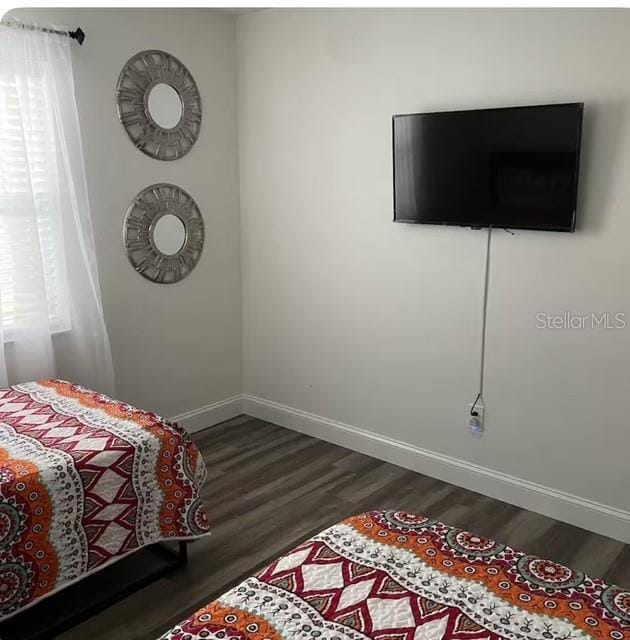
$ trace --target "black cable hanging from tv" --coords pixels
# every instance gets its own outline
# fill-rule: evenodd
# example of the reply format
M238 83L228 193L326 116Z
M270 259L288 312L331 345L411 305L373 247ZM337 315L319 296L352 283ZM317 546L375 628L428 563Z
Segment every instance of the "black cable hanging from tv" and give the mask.
M78 27L72 31L59 30L52 27L48 27L36 25L32 25L15 21L4 21L0 23L2 26L14 28L21 28L26 30L37 31L68 37L76 41L81 45L84 43L86 36L85 32L79 27Z
M470 413L471 416L476 416L475 408L479 401L485 405L483 395L485 372L485 361L486 339L488 295L491 247L491 240L492 226L488 226L486 248L483 298L482 313L482 327L481 336L480 359L479 381L478 392L477 396L471 408Z

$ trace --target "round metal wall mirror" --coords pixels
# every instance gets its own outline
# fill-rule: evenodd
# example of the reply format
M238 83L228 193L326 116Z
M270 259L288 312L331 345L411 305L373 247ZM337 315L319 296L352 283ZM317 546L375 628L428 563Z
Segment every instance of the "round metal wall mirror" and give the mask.
M188 276L199 261L203 248L205 233L203 219L195 201L186 191L172 184L155 184L141 191L132 201L125 216L123 228L124 245L131 264L143 277L162 284L174 283Z
M196 83L187 68L175 57L163 51L147 50L134 55L124 66L119 76L116 91L119 118L134 145L145 154L160 160L176 160L190 151L199 134L201 122L201 100Z

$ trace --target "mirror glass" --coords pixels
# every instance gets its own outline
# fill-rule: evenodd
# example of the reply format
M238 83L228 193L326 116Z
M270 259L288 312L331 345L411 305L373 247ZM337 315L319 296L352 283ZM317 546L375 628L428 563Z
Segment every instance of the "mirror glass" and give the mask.
M166 255L173 255L179 252L185 243L186 237L186 232L185 227L181 219L175 215L171 214L164 214L157 222L153 231L153 236L154 244L160 252Z
M165 83L158 83L151 90L148 97L148 108L152 119L161 127L165 129L170 129L176 126L181 120L183 108L181 98L175 89L171 86Z

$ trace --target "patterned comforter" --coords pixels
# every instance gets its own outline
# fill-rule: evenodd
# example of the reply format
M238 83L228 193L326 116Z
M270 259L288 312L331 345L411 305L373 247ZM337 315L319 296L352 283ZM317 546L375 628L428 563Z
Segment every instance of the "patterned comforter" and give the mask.
M142 411L64 381L46 380L0 389L0 620L5 618L136 549L162 540L193 539L209 532L206 510L199 499L199 491L207 472L199 451L184 431L154 414Z
M368 640L578 640L582 639L619 640L630 638L630 593L558 564L523 554L497 542L407 512L371 512L350 518L313 537L198 612L163 636L161 640Z

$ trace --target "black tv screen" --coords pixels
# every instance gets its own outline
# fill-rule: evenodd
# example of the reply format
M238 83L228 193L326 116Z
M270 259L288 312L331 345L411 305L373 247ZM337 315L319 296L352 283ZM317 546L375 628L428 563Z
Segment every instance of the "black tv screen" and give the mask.
M516 228L574 232L583 103L397 115L393 117L394 220L398 222L485 227Z

